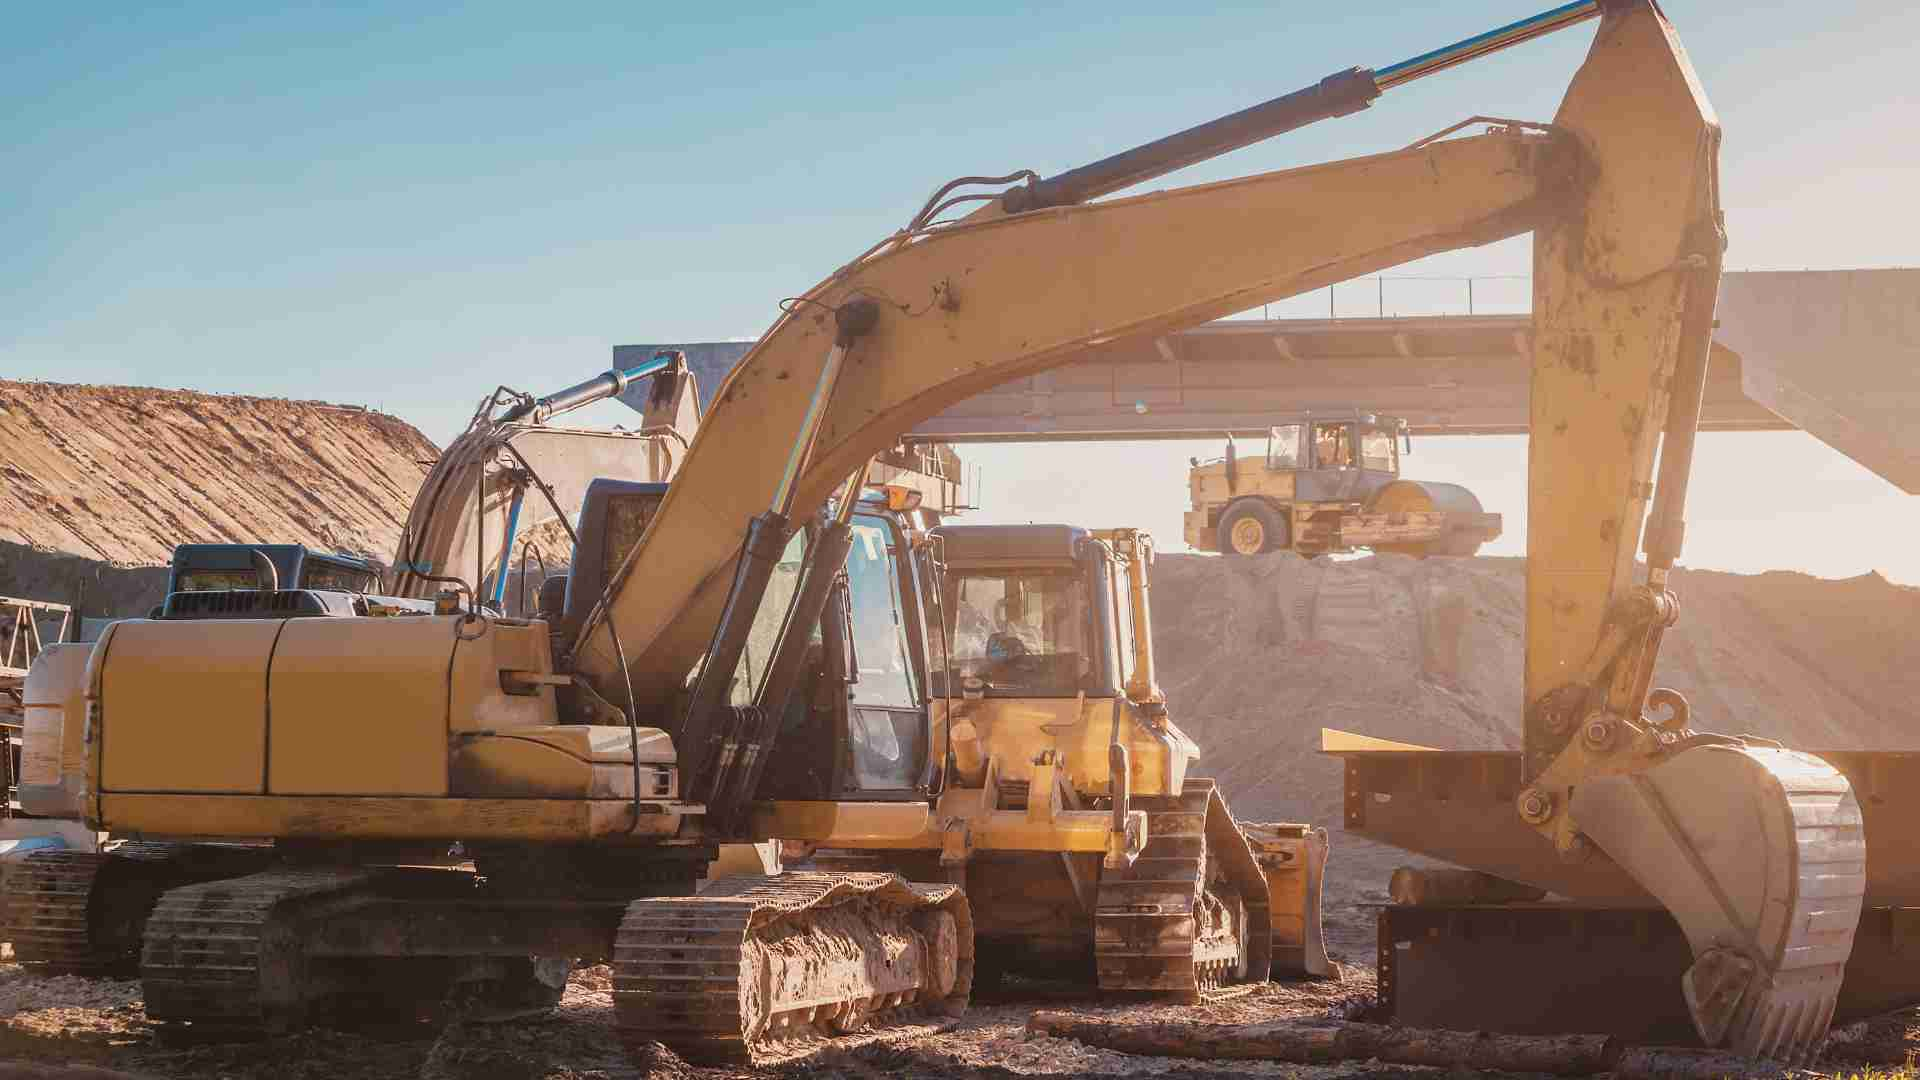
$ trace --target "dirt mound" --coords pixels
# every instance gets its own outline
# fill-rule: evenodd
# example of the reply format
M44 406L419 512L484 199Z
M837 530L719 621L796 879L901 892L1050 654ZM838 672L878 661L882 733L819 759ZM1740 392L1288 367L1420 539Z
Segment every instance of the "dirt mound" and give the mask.
M138 388L0 381L0 594L71 602L81 591L90 617L143 613L163 592L165 572L150 569L166 563L176 542L287 541L390 559L409 504L437 450L417 429L395 418L363 409L322 403Z
M250 540L294 542L390 557L407 507L437 449L413 427L397 419L357 407L167 390L0 381L0 541L120 566L165 564L175 543Z
M1295 816L1330 824L1340 820L1340 766L1316 753L1322 726L1450 749L1519 747L1522 684L1524 559L1415 559L1394 555L1339 562L1278 553L1250 559L1165 554L1156 561L1153 615L1162 679L1174 717L1205 747L1201 770L1220 778L1241 817ZM1835 582L1782 571L1753 576L1682 570L1674 576L1683 616L1664 643L1657 682L1683 691L1693 705L1696 728L1767 736L1803 747L1909 748L1920 742L1910 729L1920 695L1920 590L1894 585L1875 575Z

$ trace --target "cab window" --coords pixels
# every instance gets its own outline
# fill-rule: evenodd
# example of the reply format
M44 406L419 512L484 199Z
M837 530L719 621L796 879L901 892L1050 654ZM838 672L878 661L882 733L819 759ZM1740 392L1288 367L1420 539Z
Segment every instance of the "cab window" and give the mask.
M1313 428L1316 462L1317 466L1323 468L1337 468L1353 466L1352 426L1348 424L1316 424Z
M1361 463L1363 468L1371 470L1394 471L1395 439L1391 432L1376 429L1366 431L1361 438Z
M899 576L886 526L856 517L853 527L853 544L846 566L850 595L848 613L857 679L852 688L855 703L907 708L918 707L900 591Z
M316 590L361 593L370 592L373 586L374 576L365 571L310 559L304 567L303 587Z
M748 634L748 639L730 686L729 703L736 706L747 706L753 703L767 674L785 617L793 601L807 549L807 533L799 529L789 541L775 568Z
M1296 469L1301 467L1299 452L1301 425L1294 424L1276 427L1271 430L1268 445L1268 467L1274 469Z
M1112 567L1109 575L1111 598L1114 614L1118 652L1115 670L1119 672L1119 681L1122 687L1126 686L1133 676L1135 654L1130 589L1130 583L1123 567L1117 564Z
M254 590L260 588L259 575L251 569L238 570L184 569L179 573L175 586L175 591L186 592L240 590Z
M1070 696L1081 690L1096 660L1090 645L1087 587L1082 575L1070 568L1008 572L948 571L946 609L951 647L950 681L959 689L976 679L989 692L1003 692L1012 696Z
M914 788L921 782L927 755L925 715L921 709L907 630L907 616L893 531L883 518L857 514L853 522L853 543L845 567L848 587L846 610L849 671L848 746L853 786L867 792L901 791Z

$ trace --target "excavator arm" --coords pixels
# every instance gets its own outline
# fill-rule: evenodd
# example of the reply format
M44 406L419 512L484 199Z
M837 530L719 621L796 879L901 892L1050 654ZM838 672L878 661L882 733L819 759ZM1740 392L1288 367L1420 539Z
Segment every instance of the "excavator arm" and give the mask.
M1666 906L1685 931L1696 960L1682 984L1701 1038L1751 1055L1799 1057L1824 1035L1835 1005L1866 887L1861 815L1844 775L1814 755L1694 731L1679 693L1650 689L1662 635L1681 610L1667 580L1681 549L1684 509L1724 250L1716 167L1720 131L1670 28L1650 13L1606 20L1554 123L1601 167L1585 184L1584 212L1558 218L1535 232L1534 354L1531 393L1523 789L1516 809L1569 861L1610 857ZM1644 518L1644 570L1634 562Z
M752 574L729 571L742 551L763 562L789 510L809 511L912 426L980 390L1066 363L1109 340L1163 333L1447 250L1535 232L1535 310L1525 734L1528 786L1516 809L1568 859L1613 859L1669 906L1689 934L1698 962L1686 985L1702 1035L1752 1053L1800 1052L1824 1031L1860 901L1859 818L1844 780L1808 756L1690 732L1678 695L1649 690L1661 634L1678 609L1665 581L1675 558L1723 245L1717 181L1718 125L1676 37L1652 0L1606 0L1595 42L1551 126L1502 123L1487 134L1424 140L1404 150L1096 203L1083 201L1244 143L1231 117L1051 180L1012 189L964 221L932 227L925 213L792 302L721 387L661 511L576 638L569 663L607 698L664 716L726 618L736 618ZM1344 73L1273 104L1325 117L1363 107L1398 68ZM727 756L695 717L677 732L683 771ZM1597 5L1572 3L1538 18L1571 21ZM1634 556L1652 499L1644 581ZM1649 700L1677 711L1665 723L1647 719ZM1740 842L1715 843L1715 829L1736 829Z

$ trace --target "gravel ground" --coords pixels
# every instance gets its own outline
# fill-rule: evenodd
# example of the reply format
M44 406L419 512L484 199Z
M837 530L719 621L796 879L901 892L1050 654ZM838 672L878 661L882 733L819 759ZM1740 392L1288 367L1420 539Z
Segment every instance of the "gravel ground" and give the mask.
M137 980L38 975L11 963L0 964L0 1080L107 1080L216 1077L237 1080L367 1080L411 1076L425 1080L781 1080L906 1078L1115 1076L1210 1080L1242 1076L1285 1076L1314 1080L1439 1074L1434 1070L1355 1064L1320 1067L1238 1062L1218 1064L1132 1056L1026 1033L1026 1020L1039 1008L1140 1022L1243 1023L1359 1015L1374 999L1372 972L1359 964L1346 965L1339 979L1275 984L1229 992L1215 1001L1193 1006L1150 1004L1108 1005L1080 989L1013 983L1001 995L978 1001L962 1020L906 1021L861 1035L786 1043L772 1062L751 1068L695 1068L658 1045L629 1052L614 1033L610 972L604 965L575 971L558 1012L536 1022L346 1032L319 1030L251 1041L180 1044L157 1037L146 1022ZM1824 1075L1851 1075L1866 1067L1909 1064L1920 1050L1920 1018L1911 1012L1885 1017L1857 1029L1829 1055Z
M1133 1019L1229 1023L1347 1014L1373 999L1370 972L1350 971L1341 980L1266 985L1197 1006L1103 1005L1083 990L1017 984L1001 997L978 1003L963 1019L905 1023L841 1039L812 1039L784 1045L773 1062L754 1068L695 1068L656 1045L630 1054L613 1032L609 970L603 966L576 971L557 1014L541 1022L346 1032L320 1030L252 1041L181 1045L156 1037L145 1020L137 979L44 977L12 964L0 965L0 1060L0 1080L34 1075L79 1080L118 1074L148 1077L222 1077L243 1080L356 1080L403 1075L430 1080L568 1080L670 1077L703 1080L742 1078L914 1076L1224 1075L1220 1070L1087 1048L1073 1041L1027 1037L1024 1025L1036 1006ZM1298 1068L1257 1065L1232 1069L1233 1075L1298 1075ZM1322 1069L1316 1076L1359 1075L1355 1069Z

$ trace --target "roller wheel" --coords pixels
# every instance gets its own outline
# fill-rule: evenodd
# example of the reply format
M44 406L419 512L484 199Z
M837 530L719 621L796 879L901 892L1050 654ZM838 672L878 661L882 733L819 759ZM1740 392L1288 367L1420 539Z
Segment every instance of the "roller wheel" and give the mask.
M1253 499L1246 499L1231 505L1222 516L1217 527L1217 543L1221 553L1232 555L1256 555L1286 547L1288 543L1288 526L1279 513L1266 503Z

